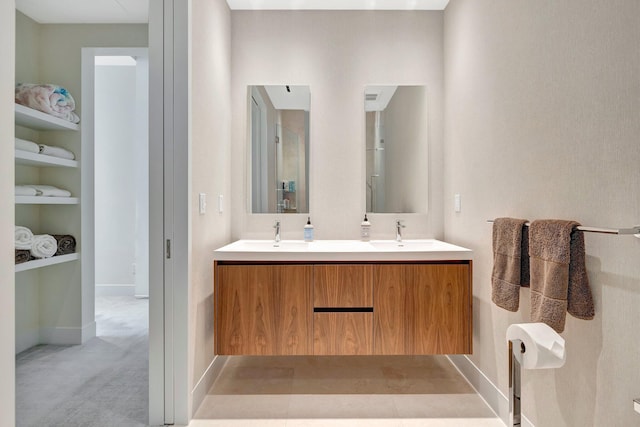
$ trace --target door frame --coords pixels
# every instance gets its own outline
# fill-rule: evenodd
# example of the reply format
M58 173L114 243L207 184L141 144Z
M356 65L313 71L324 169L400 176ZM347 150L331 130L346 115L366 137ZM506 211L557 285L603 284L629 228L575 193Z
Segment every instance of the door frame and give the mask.
M81 226L82 244L82 321L82 325L93 324L92 332L81 338L83 343L95 335L95 174L95 152L94 148L95 134L94 106L95 102L95 56L133 56L149 58L149 48L145 47L115 48L102 48L82 48L81 57L81 74L83 117L83 122L81 130L81 180L83 184L81 191L82 222ZM164 413L155 402L160 399L154 395L158 387L153 380L164 377L164 369L159 369L164 363L164 356L161 352L153 351L152 338L158 336L158 329L162 330L162 323L152 322L151 313L157 313L158 309L163 309L163 297L161 293L156 292L152 294L150 289L149 296L149 335L150 339L149 350L149 419L157 419L159 413ZM151 213L148 221L151 222ZM151 71L149 66L149 77Z
M190 225L189 220L190 193L189 172L190 133L189 128L189 24L190 2L178 0L150 0L149 9L149 180L149 297L159 302L150 305L149 366L149 393L150 425L174 424L187 425L190 419L190 397L188 368L189 330L188 326Z

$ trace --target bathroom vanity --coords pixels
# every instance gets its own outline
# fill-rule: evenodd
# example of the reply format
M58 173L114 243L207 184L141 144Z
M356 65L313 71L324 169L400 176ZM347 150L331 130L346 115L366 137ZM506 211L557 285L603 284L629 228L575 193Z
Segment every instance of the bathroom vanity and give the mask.
M408 240L400 243L393 241L282 241L275 247L273 241L240 240L214 251L215 353L221 355L391 355L470 354L472 350L472 251L437 240Z

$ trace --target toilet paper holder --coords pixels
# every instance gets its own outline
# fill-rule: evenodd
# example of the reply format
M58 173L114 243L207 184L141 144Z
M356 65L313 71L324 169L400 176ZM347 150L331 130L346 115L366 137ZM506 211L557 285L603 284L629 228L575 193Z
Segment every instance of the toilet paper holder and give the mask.
M554 329L544 323L535 322L533 323L513 324L508 327L506 333L509 349L509 408L510 426L521 426L521 373L522 369L542 369L559 368L563 366L566 360L565 341Z
M509 348L509 426L513 427L517 426L521 426L521 367L517 357L515 351L519 351L520 353L524 354L526 350L525 344L520 340L508 340Z

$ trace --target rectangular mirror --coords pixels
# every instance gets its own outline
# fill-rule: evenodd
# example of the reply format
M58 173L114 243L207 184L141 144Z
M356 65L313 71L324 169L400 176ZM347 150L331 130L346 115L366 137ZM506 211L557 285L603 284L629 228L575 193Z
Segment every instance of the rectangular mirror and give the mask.
M366 208L368 212L383 213L426 213L428 197L428 114L427 90L425 86L367 86L365 90L366 140Z
M248 87L250 111L250 135L251 159L250 163L251 175L251 213L309 213L309 184L308 180L309 160L309 133L310 91L309 86L279 85Z

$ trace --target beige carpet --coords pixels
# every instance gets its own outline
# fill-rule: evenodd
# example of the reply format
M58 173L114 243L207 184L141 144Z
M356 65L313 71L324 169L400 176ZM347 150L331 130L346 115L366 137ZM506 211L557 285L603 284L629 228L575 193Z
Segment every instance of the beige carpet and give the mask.
M148 300L131 297L99 297L96 302L97 337L90 340L85 345L69 346L39 345L16 355L16 414L18 426L29 427L65 426L100 427L114 426L131 427L147 425L148 415Z

